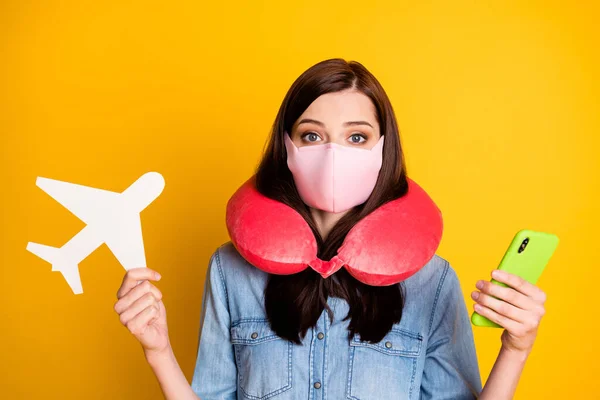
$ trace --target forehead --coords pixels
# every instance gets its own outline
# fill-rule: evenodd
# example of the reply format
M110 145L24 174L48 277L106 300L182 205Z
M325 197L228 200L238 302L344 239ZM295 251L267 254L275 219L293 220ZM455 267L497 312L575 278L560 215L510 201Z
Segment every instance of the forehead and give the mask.
M375 106L369 97L358 91L354 90L346 90L346 91L327 93L315 99L300 117L309 117L326 123L326 124L360 119L373 123L377 123Z

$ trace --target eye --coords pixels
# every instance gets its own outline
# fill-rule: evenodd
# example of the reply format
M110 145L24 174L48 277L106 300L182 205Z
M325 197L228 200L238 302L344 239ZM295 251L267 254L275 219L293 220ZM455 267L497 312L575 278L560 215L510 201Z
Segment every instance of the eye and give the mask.
M365 135L363 134L352 134L349 139L353 144L359 144L365 142L367 139Z
M306 141L311 143L319 141L321 139L319 135L317 133L313 132L307 132L301 136L302 140Z

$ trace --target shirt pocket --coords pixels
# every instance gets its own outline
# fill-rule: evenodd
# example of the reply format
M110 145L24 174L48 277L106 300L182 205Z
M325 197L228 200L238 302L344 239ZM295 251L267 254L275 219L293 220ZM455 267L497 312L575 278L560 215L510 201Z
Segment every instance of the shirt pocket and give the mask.
M271 329L267 320L241 320L231 326L231 339L234 349L238 371L238 387L246 399L263 400L272 398L292 388L292 343L281 338Z
M379 343L369 343L361 340L356 334L350 342L348 389L347 398L354 400L390 400L411 399L412 395L418 359L421 353L423 338L420 334L397 328L393 328Z

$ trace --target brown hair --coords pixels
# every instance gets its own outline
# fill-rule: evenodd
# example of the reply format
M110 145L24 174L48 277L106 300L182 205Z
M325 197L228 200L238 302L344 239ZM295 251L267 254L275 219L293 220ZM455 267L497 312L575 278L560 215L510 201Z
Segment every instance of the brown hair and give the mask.
M357 222L385 203L406 194L408 187L405 164L399 136L399 131L392 106L383 88L374 76L359 62L334 58L317 63L297 78L288 91L277 114L269 141L256 173L257 190L264 195L288 205L300 213L312 229L318 244L318 257L329 261L337 252L348 232ZM381 134L385 136L382 165L375 188L366 202L350 210L332 229L324 241L319 234L309 209L300 197L287 164L287 157L284 142L284 132L291 133L293 124L315 99L324 94L350 89L357 90L370 98L375 107ZM335 275L337 281L332 277L324 279L311 268L293 275L270 275L265 292L265 307L272 329L281 337L297 343L316 322L325 308L330 318L334 318L326 299L331 296L344 298L349 303L349 312L345 319L350 319L349 337L358 333L363 340L378 342L401 319L404 297L400 284L383 287L373 287L357 281L343 267Z

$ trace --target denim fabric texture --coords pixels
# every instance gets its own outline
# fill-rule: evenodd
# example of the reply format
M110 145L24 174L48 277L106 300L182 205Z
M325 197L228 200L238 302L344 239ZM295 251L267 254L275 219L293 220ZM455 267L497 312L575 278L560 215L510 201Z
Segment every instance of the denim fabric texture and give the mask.
M246 262L230 242L218 248L211 257L204 290L198 351L191 389L203 400L267 400L328 400L475 399L481 391L481 383L469 316L457 276L447 261L436 255L420 270L402 283L406 296L402 319L379 343L364 342L357 334L349 341L347 327L349 321L343 321L348 312L348 305L343 299L332 297L327 301L334 314L334 321L323 311L316 326L308 331L300 346L279 338L270 328L264 309L264 291L269 275Z

